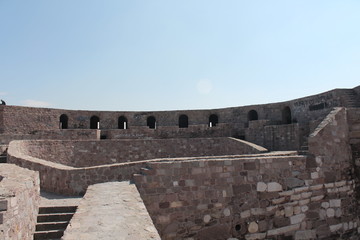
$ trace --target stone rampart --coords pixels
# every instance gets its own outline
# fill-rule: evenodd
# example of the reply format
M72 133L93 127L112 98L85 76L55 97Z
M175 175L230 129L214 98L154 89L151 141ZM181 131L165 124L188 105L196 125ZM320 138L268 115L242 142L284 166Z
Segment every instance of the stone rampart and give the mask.
M227 155L252 154L268 151L261 147L242 140L231 138L178 138L176 139L155 139L139 140L141 139L113 140L109 141L105 140L99 141L23 141L10 144L10 148L9 153L16 148L21 149L21 153L32 157L41 159L74 167L88 167L107 164L130 162L161 158L189 157L204 156Z
M83 194L88 186L92 184L111 181L119 181L132 179L132 174L138 173L148 159L159 158L193 156L220 155L229 154L259 153L267 150L260 147L241 140L226 138L216 138L212 139L190 139L130 140L108 141L12 141L9 146L8 153L8 162L40 172L41 188L47 191L64 194ZM126 151L121 150L128 147ZM118 161L123 163L113 163Z
M0 144L6 145L10 143L10 141L17 140L35 140L39 139L48 140L93 140L100 139L100 131L98 130L89 129L85 130L72 129L68 129L66 130L41 131L43 130L34 131L30 134L0 134Z
M156 120L156 127L179 127L179 115L186 115L188 118L188 125L198 125L209 126L209 119L211 115L217 115L217 124L227 124L231 126L232 136L240 134L249 121L249 111L253 110L257 112L258 119L265 119L269 120L274 124L280 124L284 122L284 108L288 107L291 113L290 120L293 122L304 123L321 118L328 114L333 107L342 106L347 106L348 104L343 97L346 93L346 89L337 89L323 93L307 97L279 103L266 104L218 109L202 110L153 111L143 112L129 112L83 111L27 107L9 106L0 106L0 132L11 134L27 134L30 132L40 130L56 130L60 128L60 115L66 115L67 121L67 127L70 129L90 129L90 118L95 115L100 119L99 129L118 129L118 120L121 115L127 119L127 128L147 127L147 117L153 116Z
M311 165L306 156L263 156L261 157L216 160L148 163L149 170L143 175L136 175L135 180L142 198L160 234L163 239L225 239L229 238L248 239L266 239L279 236L289 236L296 240L303 239L329 239L331 235L348 236L357 233L358 218L353 210L356 206L354 192L354 181L344 176L331 182L318 174L320 165ZM343 172L344 168L339 168L338 172Z
M11 164L1 164L0 171L0 239L7 240L32 240L35 229L36 219L38 211L39 203L40 186L39 185L39 174L33 171L21 168Z
M305 239L329 239L334 236L343 239L349 239L358 232L359 219L356 211L357 207L354 176L352 172L353 167L351 157L346 109L342 108L337 108L330 113L309 138L309 156L265 156L249 158L215 159L199 161L165 162L152 162L147 164L148 171L144 174L136 175L135 181L146 206L159 232L163 239L210 239L224 239L232 237L250 239L266 239L279 236L292 238L296 240Z

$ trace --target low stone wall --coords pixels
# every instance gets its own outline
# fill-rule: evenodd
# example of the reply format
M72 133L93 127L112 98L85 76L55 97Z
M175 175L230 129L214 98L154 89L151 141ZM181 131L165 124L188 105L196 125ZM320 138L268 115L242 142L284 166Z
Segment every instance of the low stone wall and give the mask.
M270 239L282 236L298 240L303 239L327 239L331 236L343 236L345 240L350 235L356 234L359 221L354 209L356 205L354 191L354 181L342 175L342 180L329 181L318 174L317 168L321 168L319 164L312 165L312 161L304 156L270 156L263 157L198 161L167 162L151 163L146 164L149 169L145 175L136 175L135 181L144 202L162 239L225 239L229 238L246 239ZM338 171L343 172L341 167Z
M1 164L0 167L0 239L9 240L32 240L35 229L36 219L38 213L40 189L39 182L39 174L33 171L21 168L11 164Z
M203 156L226 155L253 154L267 151L268 150L245 141L232 138L180 138L176 139L118 140L86 141L22 141L10 144L10 149L19 149L23 154L53 162L75 167L86 167L109 164L139 161L160 158L189 157Z
M232 125L223 123L218 123L215 127L211 127L207 124L195 125L189 125L188 128L180 128L177 126L159 126L155 129L151 129L146 126L139 126L134 128L124 129L119 129L101 130L101 134L103 138L110 139L138 139L151 138L155 139L168 138L198 138L221 137L227 137L236 135Z
M62 238L64 240L75 240L79 239L94 240L104 239L111 240L119 239L126 240L160 240L160 236L157 232L134 184L127 182L108 182L89 186L74 215Z
M359 219L357 214L356 187L349 142L349 133L346 110L341 107L332 111L309 138L309 156L275 156L247 158L194 161L148 163L146 175L136 175L135 181L146 206L160 234L163 239L224 239L228 238L263 239L287 237L297 240L304 239L358 239Z
M39 139L54 140L93 140L100 139L100 131L96 130L90 130L92 129L84 130L68 129L66 130L61 130L45 131L37 130L39 131L34 131L30 134L0 134L0 144L8 144L11 142L9 141L18 140L35 140Z

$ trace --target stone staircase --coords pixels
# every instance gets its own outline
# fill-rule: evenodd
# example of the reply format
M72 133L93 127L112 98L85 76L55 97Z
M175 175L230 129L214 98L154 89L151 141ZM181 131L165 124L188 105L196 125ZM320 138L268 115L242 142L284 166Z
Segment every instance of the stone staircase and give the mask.
M357 94L353 89L347 89L345 90L344 91L344 99L346 103L346 107L351 108L359 108L360 106L360 98Z
M61 239L68 224L74 214L76 210L77 206L56 206L51 207L39 207L39 213L37 218L37 222L36 229L34 235L34 240L42 239L43 240L56 240Z

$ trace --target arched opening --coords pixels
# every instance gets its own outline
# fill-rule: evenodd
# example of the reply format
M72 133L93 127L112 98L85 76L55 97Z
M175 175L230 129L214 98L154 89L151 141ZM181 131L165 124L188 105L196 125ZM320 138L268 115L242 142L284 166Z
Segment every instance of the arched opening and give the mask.
M155 117L151 116L147 118L147 126L151 129L156 129L156 121Z
M118 119L118 129L127 129L128 127L127 118L123 116L120 116Z
M257 111L253 110L250 110L248 113L248 121L251 121L258 120L258 115Z
M211 116L210 114L209 121L209 127L215 127L218 123L218 116L214 114L212 114Z
M179 128L188 128L188 116L186 115L180 115L179 118Z
M68 116L66 114L62 114L60 117L60 129L67 129L68 127Z
M288 106L284 108L282 112L282 120L283 124L291 124L292 122L292 118L290 106L289 108Z
M99 129L100 127L100 118L97 116L92 116L90 119L90 129Z

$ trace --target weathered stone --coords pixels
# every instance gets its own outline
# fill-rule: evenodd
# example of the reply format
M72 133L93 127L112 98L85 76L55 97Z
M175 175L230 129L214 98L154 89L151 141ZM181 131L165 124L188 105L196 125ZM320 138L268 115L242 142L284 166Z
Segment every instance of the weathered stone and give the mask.
M225 208L223 212L224 216L230 216L231 213L229 208Z
M244 170L256 170L256 166L255 162L246 162L248 163L244 163Z
M341 199L330 199L329 203L330 205L330 207L341 207Z
M289 217L293 215L294 213L294 207L292 206L286 206L284 209L285 213L285 217Z
M291 224L297 224L302 222L305 218L306 217L305 214L297 214L299 215L295 215L291 217L290 216L290 220Z
M290 225L290 219L286 217L274 217L274 219L273 217L274 225L276 228L283 227L289 225Z
M270 192L277 192L282 191L282 187L279 183L275 182L271 182L267 184L267 191Z
M248 232L251 233L255 233L257 232L259 228L257 223L255 222L251 222L248 226Z
M328 218L331 218L335 216L335 210L333 208L329 208L326 210L326 214Z
M330 231L333 232L340 231L338 230L342 229L342 224L340 223L341 224L331 225L330 226Z
M240 213L241 218L247 218L251 216L250 210L247 210Z
M261 192L265 192L267 188L267 184L263 182L258 182L257 185L257 191Z
M206 215L203 217L203 221L206 223L210 222L211 218L211 216L210 215Z
M288 188L292 189L298 187L304 186L305 183L304 180L296 178L291 177L289 178L285 178L285 186Z
M247 193L245 192L250 192L251 190L251 185L249 184L243 184L241 185L233 185L233 193L237 195L240 194Z
M297 231L295 234L295 240L309 240L316 239L316 231L314 230L300 230L302 231Z
M293 225L292 225L280 228L272 229L267 231L267 236L269 237L277 235L284 234L290 232L295 231L300 229L300 224L295 224Z
M248 240L258 240L265 239L266 237L266 233L255 233L253 234L249 234L245 235L245 239Z
M326 209L330 207L330 206L329 202L322 202L321 204L321 208L322 207Z

